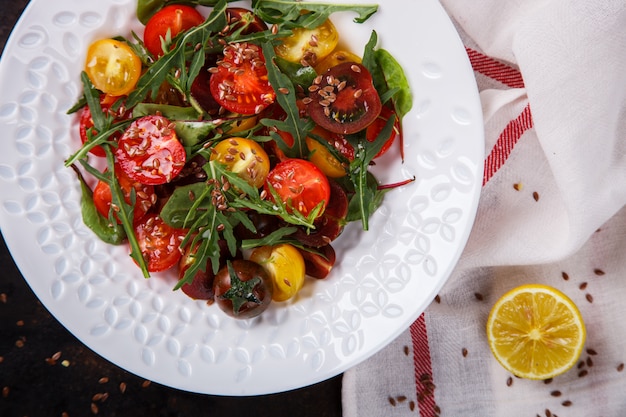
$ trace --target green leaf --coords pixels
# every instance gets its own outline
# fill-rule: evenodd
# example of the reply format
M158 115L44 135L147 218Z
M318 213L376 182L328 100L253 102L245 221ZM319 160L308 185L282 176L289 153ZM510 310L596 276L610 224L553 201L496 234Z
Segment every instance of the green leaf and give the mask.
M200 182L177 187L166 203L163 207L160 214L161 218L169 225L176 228L188 228L191 224L196 222L200 216L213 207L209 197L208 199L210 189L205 182Z
M375 59L382 71L388 89L394 92L391 97L396 111L400 119L410 111L412 107L412 96L409 84L403 69L394 57L386 49L379 49L375 51Z
M294 141L293 146L288 144L275 132L270 133L272 137L277 143L283 152L289 157L304 158L308 152L306 144L306 138L309 132L314 126L314 122L309 119L304 119L300 118L299 111L296 101L296 95L295 88L290 78L282 72L274 60L276 56L272 45L265 42L262 46L267 68L269 81L277 93L276 100L285 112L287 117L283 120L264 119L260 122L264 125L290 134Z
M289 28L301 27L311 29L318 27L327 20L332 13L339 12L354 12L359 15L353 19L355 23L363 23L377 11L379 5L373 4L332 4L324 2L287 1L275 0L252 0L252 6L254 11L260 18L269 23L277 23Z
M258 239L247 239L242 241L241 245L242 249L251 249L256 247L265 246L271 246L276 245L280 243L286 243L285 237L290 235L294 233L298 230L296 227L281 227L268 235L262 238Z

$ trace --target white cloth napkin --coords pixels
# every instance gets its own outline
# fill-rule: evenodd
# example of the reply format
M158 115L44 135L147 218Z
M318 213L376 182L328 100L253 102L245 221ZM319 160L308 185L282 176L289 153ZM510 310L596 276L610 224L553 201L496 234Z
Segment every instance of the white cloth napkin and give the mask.
M343 413L345 417L390 416L626 416L626 336L626 128L626 3L622 0L595 2L579 0L475 0L440 0L458 28L476 74L483 107L486 139L484 184L474 229L457 268L434 302L414 324L393 343L368 360L343 374ZM524 283L543 283L562 289L579 307L588 328L586 348L577 367L549 382L516 379L497 363L489 350L485 333L486 318L494 302L508 290Z

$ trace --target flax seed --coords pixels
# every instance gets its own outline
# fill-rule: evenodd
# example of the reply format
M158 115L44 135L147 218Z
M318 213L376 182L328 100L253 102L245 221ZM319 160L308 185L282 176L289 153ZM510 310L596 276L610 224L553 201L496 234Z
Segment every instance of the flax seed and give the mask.
M591 294L587 293L585 297L586 299L589 303L593 303L593 296Z
M393 406L395 407L396 405L396 401L393 397L389 396L388 399L389 403Z
M586 363L588 367L593 367L594 364L592 359L590 358L592 357L588 357L586 360Z
M551 392L551 396L556 397L560 397L562 394L559 390L555 390Z
M566 407L568 407L572 405L573 404L572 401L568 400L566 400L562 402L562 405Z
M467 357L468 353L468 351L465 347L464 349L463 347L462 352L463 357Z
M520 191L522 188L522 184L520 183L515 183L514 182L513 187L516 191Z
M121 382L119 385L119 389L122 394L124 394L126 390L127 386L125 382Z
M107 377L103 377L99 379L98 383L101 384L105 384L109 382L109 378Z
M539 201L539 196L538 192L534 191L532 195L533 195L533 199L536 201Z
M512 386L513 382L513 378L509 376L507 379L506 384L508 387Z
M358 99L359 98L362 96L363 90L361 89L359 89L354 92L353 96Z
M479 301L483 301L484 299L483 295L480 293L474 293L475 298Z
M593 350L595 349L589 348L585 350L587 351L586 352L590 355L595 355L593 356L597 355L597 351Z
M357 65L355 64L351 66L351 70L357 73L360 73L361 71L360 67Z
M90 407L92 414L97 415L99 411L98 406L94 403L92 402L90 406Z
M569 276L566 272L562 272L562 278L567 281L568 279L569 281Z
M146 388L151 385L151 381L147 380L144 380L142 384L141 383L142 388Z
M584 376L588 375L588 371L584 369L582 370L578 373L578 377L586 377Z
M441 303L441 299L440 295L436 295L434 299L435 302L439 304Z
M624 363L620 363L617 367L616 369L618 372L622 372L624 369L624 365L625 367Z
M597 268L595 269L594 270L594 274L598 276L602 276L606 274L605 273L603 270Z

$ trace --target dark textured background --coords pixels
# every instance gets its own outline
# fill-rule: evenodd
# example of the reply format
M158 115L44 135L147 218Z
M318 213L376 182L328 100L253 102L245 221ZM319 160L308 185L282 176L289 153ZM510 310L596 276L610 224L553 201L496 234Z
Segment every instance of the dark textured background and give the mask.
M72 417L96 415L141 417L146 416L181 417L194 416L266 416L333 417L341 415L341 376L316 385L289 392L257 397L224 397L192 394L148 382L119 368L95 354L64 329L37 300L17 269L3 240L0 243L0 390L0 417L13 417L66 416ZM0 45L3 50L12 29L27 3L27 0L0 0ZM54 361L56 352L60 352L60 357ZM121 392L120 385L125 385L125 392ZM34 262L37 248L33 248ZM44 4L51 0L38 0Z

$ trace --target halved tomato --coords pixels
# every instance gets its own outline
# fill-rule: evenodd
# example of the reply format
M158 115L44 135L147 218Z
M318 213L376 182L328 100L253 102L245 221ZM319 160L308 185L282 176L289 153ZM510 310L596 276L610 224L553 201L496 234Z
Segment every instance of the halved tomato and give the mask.
M315 126L311 132L311 135L306 138L307 147L310 153L309 160L313 163L326 175L331 178L340 178L347 174L346 168L340 160L332 154L326 146L319 141L324 140L334 147L342 155L348 160L354 160L354 148L342 135L327 131L319 126Z
M229 171L233 172L253 186L257 188L261 187L264 183L270 168L270 164L269 157L261 145L257 142L246 138L235 137L221 140L212 150L210 159L223 163Z
M232 112L248 115L259 113L275 101L276 94L270 85L264 57L260 48L256 45L244 42L235 44L229 44L224 47L224 58L216 63L218 67L214 67L210 82L211 93L216 101L223 107Z
M162 43L166 38L168 31L170 32L170 38L172 39L177 36L180 32L187 30L204 22L204 18L194 7L178 4L166 6L153 15L147 23L144 32L144 43L149 52L155 56L158 57L164 54Z
M273 188L281 200L286 205L289 210L293 209L297 210L305 216L308 216L313 209L321 204L322 209L320 212L321 215L329 202L330 192L330 187L329 182L325 175L312 163L308 161L300 159L288 159L277 164L267 176L265 187L271 197L269 190L269 185Z
M85 65L85 71L96 89L100 90L101 92L115 96L128 95L135 87L141 74L142 64L140 59L130 47L127 43L112 39L101 39L92 43L87 50Z
M323 74L317 77L309 90L309 99L307 103L310 117L320 126L332 132L343 134L355 133L365 128L374 121L381 111L382 105L379 95L373 84L371 74L363 65L351 62L347 62L333 67Z
M286 38L281 39L282 44L275 47L276 55L292 62L306 64L314 66L317 61L321 60L327 56L334 50L338 43L339 39L338 31L330 20L327 20L319 26L313 29L297 28L292 30L292 35Z
M185 149L178 139L172 123L164 117L155 115L148 115L134 121L119 140L119 145L116 151L116 156L120 166L129 177L144 184L157 185L169 182L178 175L185 165L186 157Z
M177 264L181 257L180 244L187 232L186 230L174 228L165 223L156 213L151 213L144 217L139 222L135 224L135 235L138 241L142 256L146 260L147 266L149 272L158 272L163 271Z

